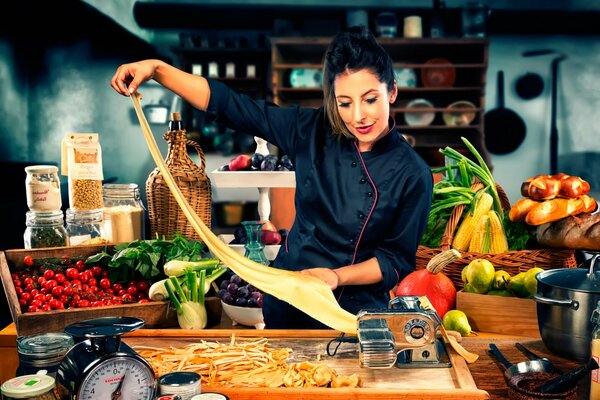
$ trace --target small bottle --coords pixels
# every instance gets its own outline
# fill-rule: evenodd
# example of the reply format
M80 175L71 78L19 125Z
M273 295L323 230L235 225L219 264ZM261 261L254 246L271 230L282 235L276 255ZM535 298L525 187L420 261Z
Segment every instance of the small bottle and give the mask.
M169 121L168 128L169 131L173 131L184 130L183 123L179 112L173 112L171 115L171 120Z
M591 355L596 361L596 362L600 363L600 301L598 301L596 309L592 312L591 321L595 326L592 332L591 339ZM589 400L600 400L600 371L596 369L591 372L591 376L590 393Z
M145 208L141 200L138 184L133 183L128 184L106 184L103 186L104 196L104 220L103 224L105 237L109 242L114 244L144 239L145 226L144 222Z
M78 245L90 240L104 236L102 223L103 219L103 209L77 211L71 208L66 210L66 228L71 246Z
M24 336L17 338L17 345L19 364L16 372L16 376L35 374L40 373L44 370L46 374L55 377L59 366L64 356L74 344L74 340L71 335L64 333L44 333L28 336Z
M30 210L36 212L44 212L57 211L61 209L62 203L60 184L57 167L50 165L35 165L24 168L27 174L25 182L26 186L26 190L27 204Z
M40 213L31 211L26 212L26 229L24 233L24 248L29 249L36 248L60 247L69 245L67 232L64 225L64 219L63 212L61 210L57 211Z

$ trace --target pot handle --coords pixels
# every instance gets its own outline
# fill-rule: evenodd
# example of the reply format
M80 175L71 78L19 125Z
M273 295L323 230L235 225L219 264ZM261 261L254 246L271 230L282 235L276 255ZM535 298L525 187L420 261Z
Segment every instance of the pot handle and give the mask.
M535 301L543 304L554 305L562 306L572 308L570 309L577 310L579 307L579 302L575 300L570 299L566 300L557 300L544 297L538 294L536 294L532 297Z

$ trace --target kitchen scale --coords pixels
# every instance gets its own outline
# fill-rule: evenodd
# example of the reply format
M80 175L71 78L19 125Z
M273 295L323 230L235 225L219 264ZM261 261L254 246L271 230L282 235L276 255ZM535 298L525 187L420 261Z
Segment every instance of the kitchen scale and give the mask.
M105 317L78 322L66 327L65 332L71 334L75 339L76 343L64 357L57 372L57 390L61 400L115 400L119 399L136 400L150 400L154 398L155 390L155 374L148 362L127 345L121 341L121 335L131 332L140 328L144 325L144 321L138 318L126 317Z

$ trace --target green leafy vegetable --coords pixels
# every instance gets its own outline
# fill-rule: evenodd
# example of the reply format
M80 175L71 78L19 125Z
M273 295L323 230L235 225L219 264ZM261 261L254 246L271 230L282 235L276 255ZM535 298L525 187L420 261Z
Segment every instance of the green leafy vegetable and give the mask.
M144 240L138 240L128 243L122 243L114 246L114 254L110 254L106 251L87 257L86 264L102 265L108 267L109 277L113 282L143 279L149 281L155 281L165 276L163 270L164 264L172 260L197 261L202 258L201 254L205 251L205 245L201 242L189 240L177 233L172 241L162 239Z
M535 241L534 230L535 228L530 226L523 222L511 222L506 212L502 220L505 233L508 242L509 250L516 251L524 250L534 248L536 244Z

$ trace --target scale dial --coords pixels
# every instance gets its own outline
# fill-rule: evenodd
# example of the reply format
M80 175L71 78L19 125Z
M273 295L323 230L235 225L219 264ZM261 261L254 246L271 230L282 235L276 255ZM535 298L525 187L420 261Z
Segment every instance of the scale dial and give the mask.
M84 377L78 391L77 400L96 400L100 399L121 400L149 400L153 399L154 393L154 373L147 363L134 356L123 354L124 355L113 356L99 361Z

